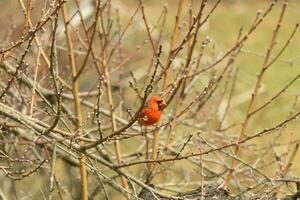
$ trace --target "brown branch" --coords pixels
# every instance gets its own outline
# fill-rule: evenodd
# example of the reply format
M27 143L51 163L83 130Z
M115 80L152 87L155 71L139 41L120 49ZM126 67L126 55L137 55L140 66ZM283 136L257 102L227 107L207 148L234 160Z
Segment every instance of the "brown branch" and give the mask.
M65 33L67 42L69 57L69 61L71 66L72 80L72 90L74 98L74 107L76 115L76 131L79 131L79 135L81 136L83 135L82 128L82 122L81 107L80 98L78 94L79 89L78 84L78 79L76 79L77 71L74 54L73 51L73 45L70 31L67 24L68 20L68 16L65 4L64 4L62 8L62 11L65 28ZM86 158L83 154L82 157L78 160L80 160L80 164L81 186L81 199L84 200L88 200L88 192L87 169L85 163ZM80 145L84 145L84 141L80 141Z
M33 29L28 32L28 34L19 40L15 42L10 46L3 49L0 49L0 54L3 54L12 50L17 47L18 47L26 41L35 36L36 33L43 28L46 23L51 20L52 16L56 15L59 11L63 4L67 2L64 0L59 0L57 5L53 11L47 16L41 20L41 21L37 23Z
M254 104L255 99L258 93L263 77L264 73L265 73L269 66L268 65L270 57L276 43L276 39L286 10L287 4L287 0L285 0L282 7L281 12L279 16L278 21L275 28L270 42L269 47L267 50L267 54L266 55L259 74L257 77L255 85L247 108L245 117L243 121L242 126L240 133L239 140L242 140L245 136L246 130L248 126L248 122L249 122L251 116L250 113L252 108ZM228 174L224 183L224 188L228 188L229 182L232 177L232 174L237 161L233 160L232 160ZM238 155L239 150L239 146L237 145L234 150L235 154Z
M176 158L175 156L170 158L159 159L153 160L143 160L129 163L125 163L120 165L115 165L116 168L121 168L140 164L151 163L156 163L160 164L165 162L169 162L186 159L188 158L195 157L202 155L208 154L213 152L218 151L231 147L235 147L245 143L254 139L260 137L284 127L290 122L296 119L300 116L300 111L299 111L293 115L275 126L271 128L265 129L259 132L252 135L253 136L248 136L243 139L239 140L236 142L223 145L209 150L198 153L192 153L187 155L181 156Z

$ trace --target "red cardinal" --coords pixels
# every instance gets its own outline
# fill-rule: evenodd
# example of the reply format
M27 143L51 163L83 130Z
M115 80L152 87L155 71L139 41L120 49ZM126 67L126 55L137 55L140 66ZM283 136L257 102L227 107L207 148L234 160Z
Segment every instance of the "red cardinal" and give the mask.
M152 96L147 103L147 105L141 112L138 119L139 124L146 126L152 125L156 123L160 118L162 113L161 114L162 109L166 106L166 104L162 98L158 96Z

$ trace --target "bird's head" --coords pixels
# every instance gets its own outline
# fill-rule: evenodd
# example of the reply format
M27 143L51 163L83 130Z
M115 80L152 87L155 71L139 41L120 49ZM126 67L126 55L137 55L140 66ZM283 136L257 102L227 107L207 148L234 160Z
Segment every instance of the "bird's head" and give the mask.
M148 103L148 107L149 106L156 109L160 111L165 108L167 104L165 102L160 96L152 96L149 101Z

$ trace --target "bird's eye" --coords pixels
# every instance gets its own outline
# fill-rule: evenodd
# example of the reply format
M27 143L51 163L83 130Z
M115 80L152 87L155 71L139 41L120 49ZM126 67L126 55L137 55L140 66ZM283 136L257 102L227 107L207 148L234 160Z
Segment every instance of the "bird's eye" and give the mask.
M159 104L163 102L163 100L158 100L157 103L159 103Z

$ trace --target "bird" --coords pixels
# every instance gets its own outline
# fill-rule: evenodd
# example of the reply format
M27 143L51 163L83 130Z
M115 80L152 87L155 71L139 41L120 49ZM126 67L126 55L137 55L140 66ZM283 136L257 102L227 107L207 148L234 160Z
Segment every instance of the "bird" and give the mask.
M166 107L166 104L164 100L159 96L153 96L148 100L147 104L142 110L139 114L138 121L139 124L145 126L153 125L154 124L159 121L160 118L162 114L162 110Z

